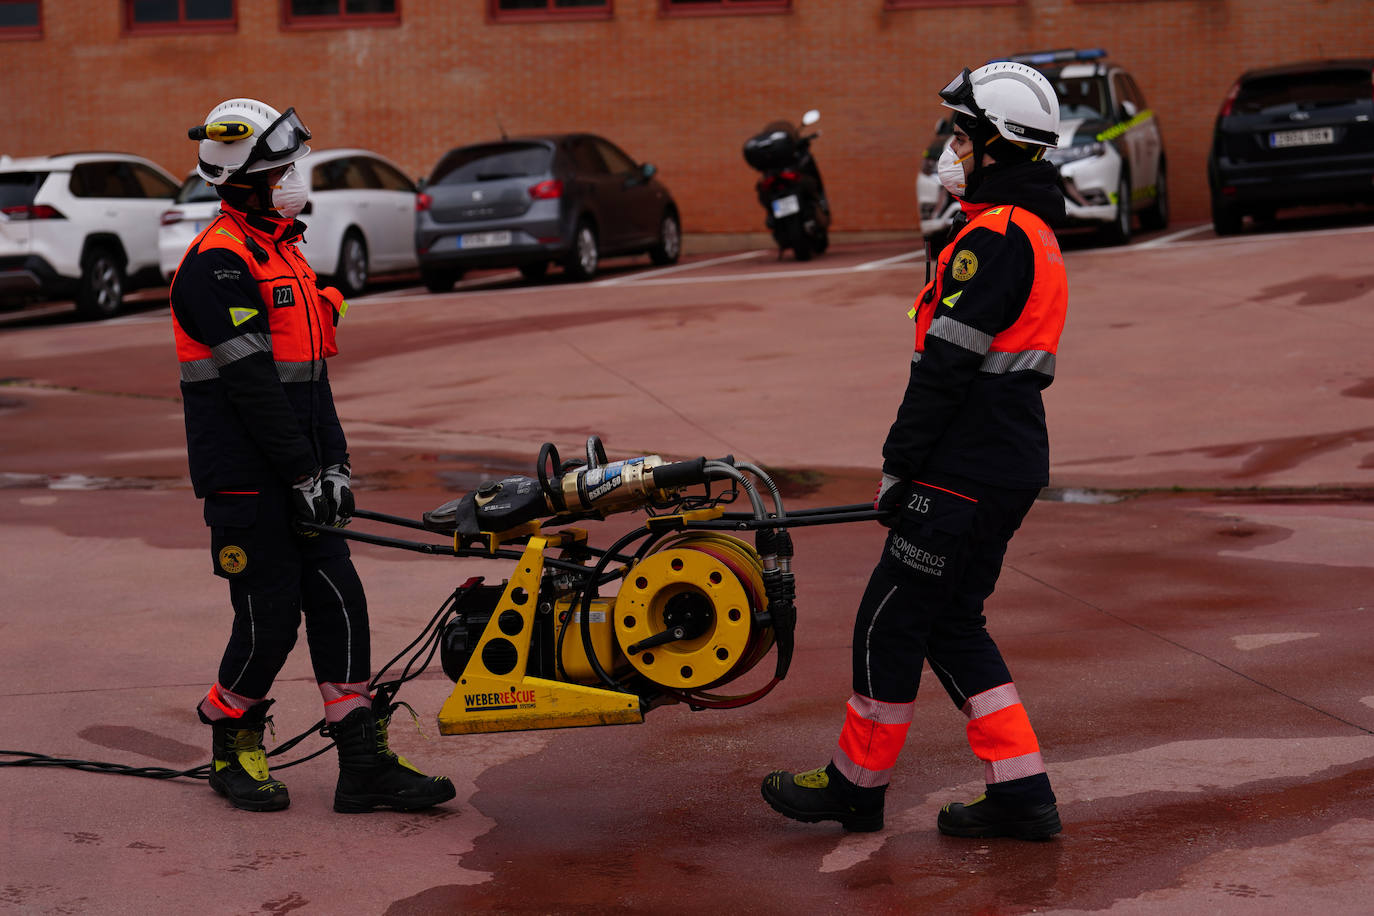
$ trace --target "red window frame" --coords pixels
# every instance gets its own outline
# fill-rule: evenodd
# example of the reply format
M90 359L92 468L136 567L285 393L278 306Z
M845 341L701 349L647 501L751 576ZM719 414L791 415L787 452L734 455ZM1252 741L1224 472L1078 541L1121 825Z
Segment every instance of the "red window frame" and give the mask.
M41 0L0 0L0 5L32 5L37 11L37 24L32 26L12 26L0 27L0 40L42 39L43 33L43 13Z
M883 10L897 10L931 8L963 8L977 6L1004 6L1023 5L1027 0L883 0Z
M792 6L791 0L705 0L705 2L678 2L678 0L660 0L660 15L668 17L766 14L790 13Z
M487 15L489 21L497 23L545 21L604 20L613 18L613 0L602 0L602 6L586 7L556 8L556 0L545 0L545 9L500 9L500 0L487 0Z
M178 10L178 19L174 22L136 22L134 18L134 0L122 0L122 25L124 34L157 34L180 33L228 32L237 30L239 0L230 0L230 14L228 18L209 20L191 20L186 18L186 0L177 0Z
M395 0L395 8L393 12L371 13L351 13L346 10L346 0L336 0L339 12L332 14L297 14L292 12L292 0L282 0L281 6L282 28L292 30L333 29L400 26L402 11L402 0Z

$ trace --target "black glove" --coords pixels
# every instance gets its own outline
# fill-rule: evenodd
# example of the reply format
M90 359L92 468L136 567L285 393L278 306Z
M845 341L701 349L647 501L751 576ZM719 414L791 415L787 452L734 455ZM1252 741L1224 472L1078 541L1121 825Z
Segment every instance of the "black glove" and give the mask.
M350 488L351 472L350 465L346 462L326 467L322 474L321 483L323 494L333 502L333 516L324 523L336 527L344 527L348 524L355 509L355 501Z
M880 523L889 528L893 526L905 504L910 488L910 482L884 472L876 492L873 505L874 509L884 513L885 517L879 519Z
M335 513L335 506L331 497L324 490L321 469L317 469L309 475L304 476L293 484L293 507L297 521L318 524L329 524Z

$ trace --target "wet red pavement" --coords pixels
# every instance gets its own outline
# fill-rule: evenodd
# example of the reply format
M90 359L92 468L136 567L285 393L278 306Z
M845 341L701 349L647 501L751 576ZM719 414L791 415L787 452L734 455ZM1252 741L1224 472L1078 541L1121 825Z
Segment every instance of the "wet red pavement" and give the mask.
M886 830L868 835L783 820L758 798L758 781L769 769L819 766L835 742L848 693L849 625L883 532L869 524L797 532L798 650L789 678L762 703L732 712L658 708L643 725L440 738L433 719L452 686L437 669L404 688L426 731L396 727L392 743L426 769L454 777L459 798L436 812L345 817L329 810L335 766L330 756L277 772L292 787L292 808L269 816L234 811L198 781L163 782L55 769L0 769L0 912L33 913L927 913L1367 913L1374 888L1374 631L1368 626L1374 575L1374 383L1365 345L1374 324L1366 226L1215 241L1204 233L1123 250L1070 250L1071 316L1049 402L1055 499L1039 501L1014 543L989 616L1041 737L1066 829L1050 844L953 840L933 830L938 804L977 793L981 769L964 743L963 718L929 677L889 797ZM598 285L485 280L442 298L399 287L355 302L333 375L365 507L412 518L489 476L530 468L543 440L572 453L597 432L616 456L654 451L670 458L731 453L821 485L789 506L854 503L869 497L879 447L904 380L911 333L902 312L924 269L900 244L841 247L805 266L771 257L706 256L671 272L616 268ZM0 547L6 565L0 617L0 747L136 765L190 768L207 759L208 735L191 711L217 664L229 614L221 583L209 575L198 505L189 492L165 308L99 325L23 319L0 331ZM501 579L509 563L427 557L364 545L354 551L371 599L378 664L407 644L454 586L475 573ZM318 718L318 696L301 650L275 690L277 738L295 736ZM1128 497L1091 503L1089 489Z

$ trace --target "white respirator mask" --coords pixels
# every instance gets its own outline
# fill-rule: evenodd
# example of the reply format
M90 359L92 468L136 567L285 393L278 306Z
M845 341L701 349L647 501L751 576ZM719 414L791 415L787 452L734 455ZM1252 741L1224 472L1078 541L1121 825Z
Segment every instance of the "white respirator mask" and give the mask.
M962 163L971 156L972 152L962 158L957 158L951 146L946 146L937 163L937 175L942 186L954 197L963 199L966 191L967 180Z
M309 190L304 175L293 163L282 176L277 185L272 188L271 205L283 218L293 219L301 213L307 201Z

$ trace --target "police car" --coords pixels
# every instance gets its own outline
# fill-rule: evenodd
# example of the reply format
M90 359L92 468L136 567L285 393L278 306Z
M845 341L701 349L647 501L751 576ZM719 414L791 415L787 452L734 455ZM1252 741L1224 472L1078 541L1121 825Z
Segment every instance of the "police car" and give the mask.
M1158 121L1129 72L1107 61L1102 49L1069 49L1017 55L1005 58L1030 65L1041 71L1055 88L1060 104L1060 134L1058 147L1047 155L1061 175L1070 225L1098 227L1105 241L1114 244L1126 244L1132 236L1134 214L1139 214L1142 229L1159 230L1168 224L1167 163Z

